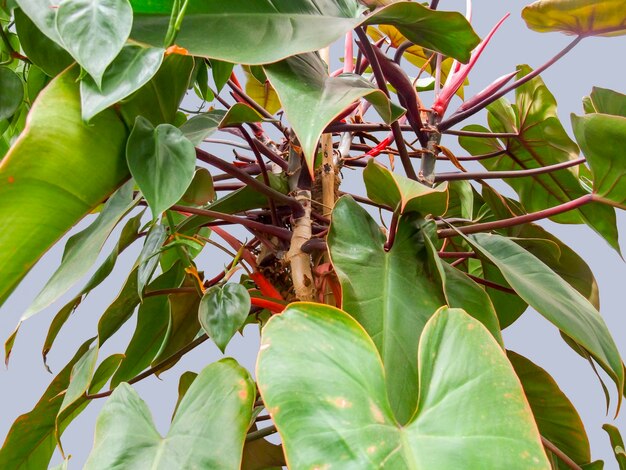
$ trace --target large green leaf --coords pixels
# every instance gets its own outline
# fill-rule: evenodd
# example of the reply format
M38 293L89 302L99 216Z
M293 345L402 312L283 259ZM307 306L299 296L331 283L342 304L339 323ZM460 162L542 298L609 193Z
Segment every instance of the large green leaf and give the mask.
M81 103L83 119L87 121L105 109L130 95L148 82L157 72L163 60L164 52L161 48L145 48L134 45L128 45L123 48L104 73L100 87L90 76L85 76L81 82Z
M327 125L352 103L358 99L364 97L372 102L385 121L389 123L401 116L402 112L388 100L386 96L370 82L355 74L346 74L335 77L329 77L327 66L315 52L288 58L264 67L267 76L278 95L291 125L298 138L310 169L312 168L319 139Z
M254 385L247 372L231 359L226 359L207 366L195 379L180 404L166 437L161 437L154 425L148 407L128 384L120 384L102 410L96 423L94 447L85 465L86 470L121 468L168 470L179 468L199 468L231 470L240 466L245 435L249 425L255 392Z
M583 116L572 115L572 123L576 138L587 159L593 175L593 188L595 193L626 210L626 160L618 149L626 149L626 117L616 116L605 114L588 114Z
M522 12L522 16L526 22L527 26L533 30L540 32L551 32L555 31L584 36L614 36L626 34L626 17L624 13L626 9L626 1L622 0L539 0L525 7Z
M16 112L22 103L24 95L24 86L22 81L16 73L8 67L0 66L0 88L2 92L0 95L0 120L8 119Z
M317 304L299 303L290 306L282 315L273 317L264 328L257 368L259 390L281 436L290 468L331 468L359 469L374 468L397 469L480 470L490 468L525 469L550 469L532 415L517 378L502 349L481 324L459 309L442 309L431 318L421 336L418 356L411 359L419 364L420 377L417 409L408 423L402 427L395 419L386 395L385 374L374 344L362 328L346 314L334 308Z
M62 0L56 8L55 26L64 47L81 66L91 75L97 86L101 86L103 73L119 53L129 36L133 22L132 9L128 0Z
M507 351L508 358L512 364L516 374L520 380L534 416L541 435L554 444L579 465L590 463L591 458L589 441L582 421L577 411L552 377L544 370L526 358L512 351ZM567 470L567 466L560 461L558 469Z
M517 137L502 139L503 147L494 139L471 137L462 137L458 140L464 148L475 155L502 150L506 151L499 157L481 160L481 164L491 171L503 171L532 169L569 161L578 158L579 150L575 143L570 139L558 118L556 108L556 100L538 76L516 89L516 106L511 106L503 98L489 106L488 120L492 132L520 133ZM506 181L518 194L526 210L533 212L564 203L588 193L587 188L581 183L581 179L592 179L589 170L583 165L523 178L513 178ZM607 206L594 203L556 216L550 219L560 223L586 223L607 240L612 247L619 251L618 239L614 210ZM519 67L518 77L523 77L532 70L526 65ZM464 130L488 132L483 126L469 125Z
M520 297L582 347L587 350L614 381L618 391L618 408L624 387L624 370L618 349L604 321L599 313L587 299L567 283L540 260L511 240L495 234L477 234L469 236L469 241L480 253L497 266L507 281Z
M324 48L360 24L378 24L382 23L395 25L407 38L418 44L465 62L469 59L470 52L480 41L465 18L457 12L444 12L431 10L416 2L398 2L367 16L362 15L364 8L355 0L239 0L233 3L220 0L189 1L176 43L192 54L235 63L252 64L262 64L271 63L287 57ZM134 20L132 38L153 45L161 46L167 32L173 0L133 0ZM21 0L21 2L41 2L45 0Z
M26 128L0 164L0 223L3 228L0 232L0 246L12 247L0 253L0 305L44 252L78 221L96 207L129 176L124 156L124 148L127 132L123 124L113 111L101 113L88 127L81 119L80 100L75 69L58 76L40 94L30 112Z
M128 140L126 153L129 169L150 207L154 218L177 202L186 191L193 178L195 167L196 154L194 146L183 134L181 130L169 124L161 124L155 127L145 118L138 116Z
M243 285L236 283L228 283L223 286L215 286L207 290L201 300L198 313L200 323L206 332L219 348L223 352L233 336L243 325L249 313L251 305L250 295L247 290Z
M448 183L442 183L432 188L399 174L394 173L372 159L368 163L363 175L368 197L377 203L384 204L401 214L407 212L416 212L425 215L441 216L446 213L448 204Z
M407 422L414 410L418 392L416 357L420 334L428 320L439 307L446 304L436 271L430 267L418 218L413 214L401 217L393 246L388 252L384 250L385 238L376 222L351 197L341 197L333 210L328 242L332 262L342 286L342 308L359 322L371 336L381 355L385 368L389 398L396 417L401 424Z

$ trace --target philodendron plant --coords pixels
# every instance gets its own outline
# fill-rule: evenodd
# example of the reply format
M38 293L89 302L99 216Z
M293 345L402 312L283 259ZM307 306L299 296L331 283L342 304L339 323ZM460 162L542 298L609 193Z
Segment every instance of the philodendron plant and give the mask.
M528 359L506 348L501 332L531 307L544 317L546 328L557 328L568 345L613 383L603 384L611 411L619 412L625 381L624 363L599 310L598 287L590 269L572 249L535 222L547 219L561 224L586 224L619 253L615 211L626 209L626 95L595 87L572 118L572 138L558 119L555 100L540 75L587 37L626 35L626 0L539 0L520 13L530 29L542 33L561 32L574 38L564 49L535 69L522 64L474 96L463 96L468 77L506 17L482 40L473 30L467 13L439 10L439 1L267 0L0 0L0 304L4 302L41 256L84 217L90 224L68 239L60 265L20 319L20 323L51 306L79 282L84 287L53 317L43 348L44 363L61 330L86 296L107 278L130 245L142 246L121 289L69 363L60 370L33 409L15 420L0 451L0 469L47 469L57 447L67 463L71 449L62 446L62 432L93 400L106 400L95 425L95 439L85 469L401 469L602 469L604 462L592 460L588 438L578 413L550 375ZM263 336L254 372L227 358L180 376L179 397L168 433L161 436L133 384L155 374L164 376L186 354L209 339L224 351L232 337L254 322ZM101 358L102 345L136 315L136 327L125 351ZM621 470L626 468L626 453L617 427L605 426ZM347 193L341 179L351 170L363 185ZM181 107L182 98L196 94L202 104L195 111ZM502 179L518 197L504 196L489 182ZM457 126L483 110L487 125ZM448 136L457 136L466 155L456 155L449 149ZM19 323L4 345L7 364L19 330ZM112 233L120 237L108 256L99 256ZM220 262L199 262L201 251L212 251ZM466 171L466 161L479 161L485 171ZM447 160L456 171L440 171Z

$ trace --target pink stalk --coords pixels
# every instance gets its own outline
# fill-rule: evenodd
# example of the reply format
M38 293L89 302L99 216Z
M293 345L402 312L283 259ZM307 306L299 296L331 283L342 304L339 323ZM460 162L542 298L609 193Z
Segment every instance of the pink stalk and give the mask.
M461 86L476 63L486 46L490 41L497 30L508 17L508 12L494 27L472 53L470 61L466 64L455 63L452 68L453 70L448 77L444 86L440 94L436 98L431 109L440 116L439 117L443 116L451 100Z
M515 71L508 74L502 76L497 79L491 84L475 95L463 103L461 105L455 112L463 111L472 107L499 90L505 85L514 77L517 75L518 71Z
M345 34L344 52L344 56L343 73L354 73L354 58L353 41L353 37L352 30Z

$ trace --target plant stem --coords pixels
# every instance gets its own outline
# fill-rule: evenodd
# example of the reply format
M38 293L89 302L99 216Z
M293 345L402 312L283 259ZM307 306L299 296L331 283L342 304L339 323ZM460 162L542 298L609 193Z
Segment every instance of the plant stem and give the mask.
M468 273L465 273L468 277L478 283L497 290L507 293L517 295L517 294L514 290L510 288L482 278L478 277Z
M259 430L257 430L252 432L246 435L245 441L248 442L260 439L264 437L268 436L277 432L275 425L271 425L267 427Z
M136 383L152 375L171 364L204 342L208 339L208 335L203 334L189 344L154 366L142 373L127 381L129 385ZM104 392L84 396L88 400L107 397L113 393L114 389L111 389Z
M487 106L540 74L560 59L576 46L584 37L578 36L563 49L552 58L542 65L523 77L517 80L507 87L502 89L471 108L458 113L453 114L450 118L441 122L439 126L440 132L446 130L470 116L485 108Z
M364 54L368 59L372 68L376 82L380 90L389 98L389 92L386 85L386 81L376 55L373 50L366 33L361 27L357 27L356 32L360 40L359 44L362 48ZM417 175L412 165L405 146L400 125L396 120L391 125L391 127L400 157L402 165L408 178L414 180L418 180ZM418 134L419 138L422 136Z
M519 137L519 133L503 133L481 132L468 131L456 130L446 130L441 132L444 134L459 136L475 137L482 138L514 138Z
M265 185L238 168L231 164L201 149L196 148L196 152L197 158L229 174L238 179L245 184L252 187L263 194L275 200L291 207L295 217L301 217L304 211L300 203L293 198L281 193L270 187Z
M593 194L587 194L578 198L556 206L543 210L523 215L491 222L482 223L466 226L440 230L438 233L439 238L447 238L459 235L459 232L465 234L470 234L494 230L516 226L555 216L568 211L576 209L595 200Z
M394 243L397 230L398 223L400 215L397 211L394 211L392 215L390 226L388 232L388 237L386 242L383 249L387 252L391 249Z
M586 163L585 157L577 159L537 168L524 170L504 171L469 172L455 172L438 174L435 179L436 182L463 180L498 179L524 177L539 175L579 165Z
M174 205L170 209L175 211L210 217L210 218L219 219L242 225L252 230L273 235L283 240L290 240L292 235L290 230L254 221L244 217L237 216L222 213L208 209L201 209L193 207Z
M289 250L285 255L285 259L290 265L292 279L296 298L301 301L314 301L316 297L314 280L311 267L311 260L309 255L302 250L302 246L311 239L312 234L311 219L311 191L307 189L296 189L295 196L302 206L304 210L303 214L299 217L293 216L292 227L293 233Z
M241 125L239 128L245 139L250 146L254 154L258 164L261 170L261 174L266 187L271 187L270 181L266 166L262 156L247 130ZM276 211L276 207L273 199L268 197L269 208L270 208L272 224L278 227L279 221Z
M242 99L251 107L255 110L265 118L280 131L285 135L287 135L287 132L283 125L278 122L274 116L269 113L266 109L261 106L248 95L230 78L227 82L230 88Z
M188 294L197 292L197 289L194 287L181 287L179 288L174 288L151 291L144 293L144 298L166 295L177 295Z
M555 445L543 436L541 436L541 441L544 447L548 450L554 454L566 465L573 470L583 470L580 466Z

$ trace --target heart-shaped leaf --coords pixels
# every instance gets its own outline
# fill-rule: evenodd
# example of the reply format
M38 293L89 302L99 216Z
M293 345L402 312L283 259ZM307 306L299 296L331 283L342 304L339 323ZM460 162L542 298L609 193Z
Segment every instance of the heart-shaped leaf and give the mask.
M591 458L589 441L581 418L573 405L559 387L550 374L526 358L512 351L507 351L507 355L521 383L538 426L540 434L554 444L580 466L589 463ZM561 466L557 467L564 470L569 467Z
M182 134L181 130L169 124L160 124L156 128L145 118L138 116L128 140L126 151L128 166L133 177L147 201L155 218L162 212L174 204L182 197L192 180L194 174L196 157L194 145Z
M498 468L549 470L549 466L530 409L517 378L502 349L482 325L460 309L442 309L431 318L422 332L418 356L411 359L419 364L419 401L410 421L402 426L395 420L386 395L385 377L380 358L371 339L350 316L334 308L317 304L299 303L291 305L282 315L273 317L264 328L257 368L259 390L281 436L287 460L291 468L322 468L335 465L340 468L429 469L445 470Z
M385 238L378 225L365 210L349 197L341 197L333 209L331 225L327 240L332 261L342 287L342 308L359 322L373 339L382 358L385 368L389 398L397 420L402 423L407 422L414 410L418 392L416 358L420 334L428 320L438 308L447 304L439 280L429 265L422 232L419 225L420 220L414 213L400 218L394 243L389 251L385 251Z
M2 92L0 95L0 120L8 119L17 111L22 103L24 95L24 86L22 81L16 73L8 67L0 66L0 88Z
M460 137L459 142L466 150L475 155L498 151L505 151L501 156L479 161L485 168L492 171L526 170L569 161L579 157L579 149L568 135L558 118L556 101L540 77L536 77L516 89L516 107L512 106L502 98L489 106L488 122L492 132L518 133L516 137L502 139L503 146L497 140L472 137ZM518 193L525 209L529 212L539 211L571 200L589 193L580 180L592 178L587 166L579 165L573 167L525 178L512 178L505 181ZM613 248L619 251L619 246L614 209L594 202L551 218L556 223L585 223L606 239ZM530 67L523 65L519 67L518 79L531 72ZM464 130L488 132L483 126L469 125Z
M372 102L385 122L390 123L399 118L404 111L391 103L383 93L368 81L355 74L346 74L336 77L329 77L326 65L316 53L310 53L288 58L278 63L264 66L267 76L278 95L291 125L299 140L310 170L312 171L319 139L327 125L340 115L343 110L359 98L365 98Z
M448 203L448 183L442 183L432 188L399 174L393 173L383 166L372 159L368 163L363 175L368 197L378 203L387 205L399 213L415 212L425 215L441 216L446 212Z
M40 93L30 112L26 128L3 159L0 168L0 224L3 228L0 232L0 245L12 248L0 251L0 305L43 253L67 231L111 194L129 176L124 157L124 145L127 133L124 125L113 111L101 113L88 127L81 119L77 72L75 67L57 77ZM46 155L46 159L36 158L37 155Z
M250 310L251 304L250 296L247 290L243 285L236 283L228 283L222 287L216 286L207 290L201 300L198 315L199 320L202 327L223 353L232 336L241 328L244 323Z
M530 29L540 32L552 32L556 31L583 36L614 36L626 34L626 17L624 13L626 6L625 0L539 0L525 7L522 12L522 16Z
M146 404L130 386L124 383L118 386L99 414L96 424L94 447L85 465L86 470L108 470L117 466L139 469L168 470L178 468L203 468L219 470L231 470L240 466L245 435L249 425L255 393L254 385L247 372L232 359L225 359L208 366L196 377L180 404L166 437L162 438L156 429Z
M81 103L83 119L87 121L103 110L132 94L149 81L157 72L163 60L164 50L157 48L145 48L134 45L128 45L123 48L119 54L107 68L102 78L101 86L98 86L90 76L86 76L81 82Z
M622 209L626 209L626 160L616 149L626 148L626 117L595 113L582 116L572 115L572 124L576 138L591 168L593 176L593 185L594 193Z
M520 297L582 347L587 350L614 381L618 391L618 410L624 387L624 370L619 352L607 326L597 310L578 292L536 257L514 242L502 236L493 234L475 234L467 238L472 245L500 270L503 276Z
M128 0L62 0L56 9L55 26L64 47L74 58L91 76L97 86L101 87L102 77L107 68L120 52L130 33L133 20L132 8Z

